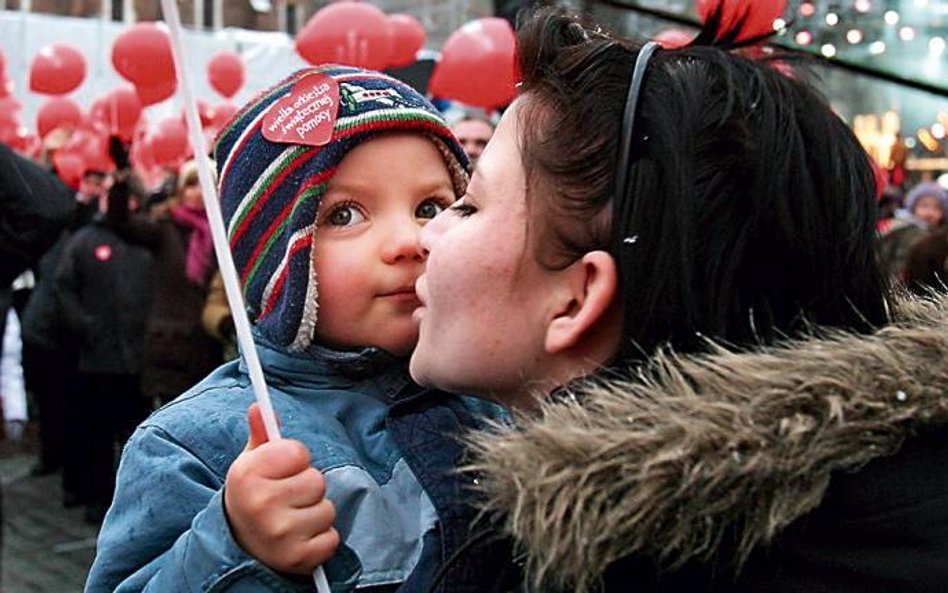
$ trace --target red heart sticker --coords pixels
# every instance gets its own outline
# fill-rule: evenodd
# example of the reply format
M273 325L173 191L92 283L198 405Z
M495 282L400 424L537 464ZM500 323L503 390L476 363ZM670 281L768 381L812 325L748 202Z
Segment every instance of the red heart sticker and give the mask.
M265 138L273 142L317 146L325 145L331 140L337 116L339 101L339 87L336 81L321 72L305 76L295 83L290 93L271 105L262 122L262 133Z
M105 262L111 259L112 253L111 247L107 244L103 244L96 247L94 251L94 255L100 262Z

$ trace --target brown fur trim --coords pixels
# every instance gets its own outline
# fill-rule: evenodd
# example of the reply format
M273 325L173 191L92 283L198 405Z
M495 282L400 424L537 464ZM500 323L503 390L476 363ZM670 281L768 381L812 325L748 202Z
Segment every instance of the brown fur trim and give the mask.
M820 504L833 471L856 469L875 458L891 454L920 427L948 424L948 297L899 301L894 314L897 320L871 337L833 333L758 352L739 354L718 349L706 356L680 357L664 352L633 380L609 380L584 386L574 399L545 404L540 415L520 419L516 427L471 436L474 471L487 498L485 511L502 516L504 526L525 552L532 584L575 591L588 591L611 562L630 554L641 554L673 569L684 562L726 553L719 547L726 532L739 538L733 560L738 564L757 546L768 541L793 521Z

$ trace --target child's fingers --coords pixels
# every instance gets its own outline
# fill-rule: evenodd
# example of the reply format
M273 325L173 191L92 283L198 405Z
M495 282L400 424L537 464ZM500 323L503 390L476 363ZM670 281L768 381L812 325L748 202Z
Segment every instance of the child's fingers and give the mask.
M314 568L319 565L323 564L332 558L340 543L340 537L337 531L333 527L321 533L310 539L305 543L303 548L305 555L308 559L308 563Z
M280 556L280 570L287 573L310 575L316 568L330 559L338 547L340 540L338 532L334 529L330 529L310 538L296 542L296 544L281 551Z
M247 412L247 416L249 427L249 433L248 442L245 450L252 450L264 443L268 441L265 427L259 405L255 402L250 405Z
M303 472L310 468L310 454L305 445L299 441L292 439L282 439L272 442L268 442L247 453L248 457L248 464L253 468L249 470L261 478L273 480L285 480Z
M309 467L305 471L280 481L280 487L282 491L281 500L288 506L294 508L303 508L312 507L324 499L326 487L323 475L316 469Z

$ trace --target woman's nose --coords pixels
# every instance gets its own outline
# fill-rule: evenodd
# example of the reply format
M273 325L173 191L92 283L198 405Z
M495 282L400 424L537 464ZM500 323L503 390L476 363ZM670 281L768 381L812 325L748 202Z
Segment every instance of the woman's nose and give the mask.
M420 231L418 241L418 250L423 258L427 259L433 244L438 236L447 228L449 219L452 214L449 210L444 210L427 223Z

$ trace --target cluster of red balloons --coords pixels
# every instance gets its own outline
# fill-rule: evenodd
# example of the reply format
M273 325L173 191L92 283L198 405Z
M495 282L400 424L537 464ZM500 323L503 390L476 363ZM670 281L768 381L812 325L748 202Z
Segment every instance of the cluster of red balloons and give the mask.
M112 47L111 58L116 71L131 84L120 86L106 93L93 102L87 114L74 100L64 96L82 85L87 73L86 60L78 49L68 44L54 43L43 47L32 60L29 76L29 89L35 92L51 95L38 109L36 124L37 136L32 136L19 120L20 103L12 96L12 83L7 79L4 56L0 52L0 141L24 153L38 153L41 139L46 139L54 130L61 129L63 137L49 140L53 164L64 181L75 186L86 171L92 169L107 171L115 168L108 153L109 137L115 135L132 144L131 159L140 172L147 176L168 167L176 167L191 154L183 118L171 117L149 127L143 116L143 108L170 98L177 91L177 76L172 54L169 34L162 23L140 22L129 27L117 37ZM209 84L225 98L231 98L243 87L246 75L243 61L237 53L225 51L214 55L206 65ZM201 102L201 119L207 135L212 137L237 109L230 102L214 106Z
M312 64L335 63L377 70L408 65L415 61L416 54L425 44L425 28L411 15L388 15L369 3L343 1L329 4L315 13L297 35L295 45L298 54Z
M295 38L296 51L311 64L335 63L378 70L409 65L415 61L418 51L424 47L425 29L413 16L403 14L387 15L371 4L345 0L328 5L314 14ZM507 21L497 18L483 18L466 24L449 37L443 48L441 58L432 75L428 90L437 97L461 101L472 105L493 108L504 106L514 98L517 75L515 65L515 35Z

